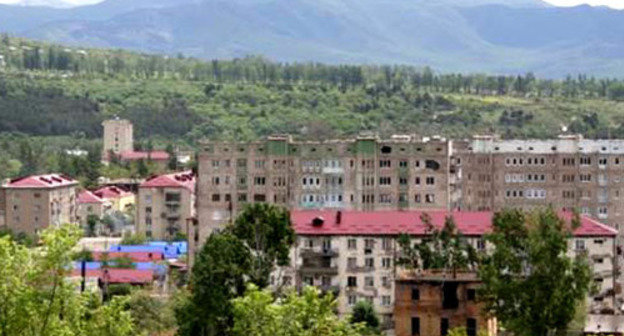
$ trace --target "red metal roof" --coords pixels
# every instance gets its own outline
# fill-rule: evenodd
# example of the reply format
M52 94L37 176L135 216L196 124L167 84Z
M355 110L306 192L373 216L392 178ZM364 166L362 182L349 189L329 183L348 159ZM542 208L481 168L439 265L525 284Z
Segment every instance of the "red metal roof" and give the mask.
M94 261L101 261L102 255L106 253L109 261L110 260L121 257L127 257L131 259L135 262L142 262L157 261L164 260L164 256L163 253L153 252L94 252L92 253Z
M90 270L86 270L86 276L91 278L96 277L103 281L107 281L109 283L118 283L141 284L151 283L153 280L153 270L119 269L121 268L107 268L109 269ZM75 269L71 271L73 277L81 277L81 269Z
M18 178L10 180L4 187L9 188L53 188L69 186L78 184L79 182L65 175L61 174L46 174L44 175L35 175L23 177Z
M151 158L151 160L160 161L169 160L169 154L165 151L153 151L149 152L143 151L127 151L120 154L120 160L133 160L146 159Z
M93 204L95 203L100 204L105 202L105 200L95 195L91 192L87 190L83 190L85 191L80 192L77 199L78 204Z
M338 211L325 211L297 210L291 212L291 219L295 232L299 235L397 235L401 233L407 233L413 235L425 235L425 227L420 218L423 211L375 211L371 212L355 211L341 211L339 225L337 221ZM446 216L452 215L458 228L466 236L480 236L491 231L493 212L462 212L458 211L450 212L443 210L425 211L430 217L433 225L440 228L443 226ZM584 216L581 219L581 226L573 232L575 236L617 236L616 230L591 218ZM572 220L572 212L563 212L559 215L567 221ZM316 218L323 218L323 225L315 226L311 222Z
M175 173L170 174L155 176L148 179L138 187L143 188L160 188L164 187L173 188L182 187L180 188L185 188L193 192L195 188L195 176L192 171L187 171L183 172Z
M110 199L119 198L127 196L133 195L132 193L126 190L116 186L106 186L93 191L95 195L101 198L106 199Z

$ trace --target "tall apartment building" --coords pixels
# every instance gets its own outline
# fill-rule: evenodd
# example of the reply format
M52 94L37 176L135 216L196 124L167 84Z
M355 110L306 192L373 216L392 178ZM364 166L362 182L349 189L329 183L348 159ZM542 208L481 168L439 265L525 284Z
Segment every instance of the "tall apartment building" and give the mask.
M133 139L133 124L128 120L116 118L110 120L106 120L102 122L103 130L103 145L102 154L106 159L110 151L118 155L127 152L131 152L134 150Z
M60 174L47 174L18 178L9 181L1 187L0 191L3 195L4 214L5 218L4 225L15 232L23 232L29 234L36 234L51 225L56 226L67 223L76 223L76 188L78 184L76 180Z
M552 205L557 209L578 209L582 214L589 215L613 226L623 233L624 227L620 225L624 217L624 140L587 140L579 136L560 137L554 140L499 140L490 136L476 137L455 154L460 160L458 165L462 178L461 198L457 205L463 210L499 210L505 207L514 207L528 209Z
M148 179L140 185L136 201L136 209L137 213L135 226L137 233L143 234L148 238L156 240L164 240L174 238L177 233L188 234L187 222L195 215L195 175L190 171L182 172L156 176Z
M204 142L199 157L197 204L199 227L196 239L202 243L210 233L231 221L243 204L249 202L269 202L286 206L292 209L310 209L383 210L446 209L450 207L449 189L452 181L449 177L451 142L440 138L430 138L418 139L414 136L395 136L387 140L382 140L376 137L362 137L346 140L314 141L295 141L287 136L274 136L262 141L246 143Z
M291 266L276 270L271 280L273 286L295 286L312 285L336 294L338 311L341 315L350 313L353 305L362 299L370 301L379 315L385 328L391 329L397 300L404 302L405 298L395 298L396 293L404 293L396 288L402 270L394 264L394 259L399 250L396 240L401 233L411 234L417 240L426 237L427 233L420 217L423 211L353 211L297 210L290 213L297 240L291 251ZM615 286L614 279L616 272L615 243L616 231L588 217L582 217L580 227L576 229L568 244L568 255L587 254L592 265L594 279L598 290L589 297L587 307L592 311L615 308L614 291ZM490 248L483 238L491 229L493 212L451 212L443 210L427 211L434 226L442 227L447 216L453 216L458 228L474 248L485 252ZM569 222L572 218L572 213L562 213L563 218ZM408 327L402 324L401 331Z

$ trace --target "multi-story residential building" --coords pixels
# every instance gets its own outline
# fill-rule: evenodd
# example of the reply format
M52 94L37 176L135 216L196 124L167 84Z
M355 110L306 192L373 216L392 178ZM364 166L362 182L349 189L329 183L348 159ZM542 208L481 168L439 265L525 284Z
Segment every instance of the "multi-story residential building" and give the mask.
M135 226L136 232L142 234L151 239L161 240L174 238L177 233L188 234L189 230L187 226L188 220L194 216L195 212L195 175L190 171L182 172L156 176L148 179L139 186L136 209L137 213Z
M121 162L132 162L140 160L151 161L162 169L166 168L169 158L169 153L161 150L139 151L134 151L133 130L133 124L128 120L116 118L111 120L106 120L102 123L103 127L103 139L102 160L106 162L110 161L110 154L113 153Z
M403 232L420 239L426 236L426 229L420 218L423 211L340 211L318 210L297 210L290 213L297 240L291 252L291 265L274 272L273 286L290 285L296 286L313 285L337 294L338 312L342 314L349 313L353 305L360 300L370 300L381 317L385 327L391 328L395 309L396 276L399 269L393 264L397 250L396 238ZM593 266L594 278L600 290L588 299L591 311L614 308L615 242L616 231L588 217L582 217L580 227L576 229L569 245L569 254L574 255L578 253L588 254ZM483 236L490 231L493 212L450 212L443 210L427 211L434 226L442 227L445 219L449 215L453 216L458 228L466 237L471 245L478 250L488 250ZM570 222L572 215L567 212L561 215Z
M619 229L624 216L624 140L586 140L579 136L568 136L553 140L501 140L488 136L479 136L455 153L461 160L458 166L462 177L462 194L458 205L464 210L490 210L497 211L505 207L514 207L528 209L553 205L557 209L578 209L582 213L598 219Z
M291 209L314 209L327 208L370 211L377 210L445 209L450 208L449 189L449 173L451 146L449 141L437 137L420 139L413 136L394 136L388 140L382 140L376 137L360 137L348 140L310 141L294 141L288 136L273 136L263 141L244 143L204 142L199 157L198 182L198 241L203 242L212 231L222 227L234 217L243 204L250 202L269 202L285 206Z
M17 178L9 181L1 187L4 201L5 227L17 232L23 232L29 234L36 234L51 225L57 226L61 224L76 222L76 191L77 181L64 175L58 174L47 174Z
M461 327L465 328L467 336L487 335L491 336L496 335L497 329L496 319L486 317L483 313L483 304L477 300L477 292L481 282L475 272L460 272L453 277L435 272L418 273L414 272L401 272L398 276L396 282L396 298L394 314L395 318L395 336L410 336L417 335L444 336L448 334L450 330Z
M89 216L96 216L99 220L107 213L111 210L112 206L111 202L104 199L87 190L84 190L78 194L77 201L77 222L79 222L83 228L86 228L87 222Z
M111 151L117 155L121 155L122 153L134 151L133 136L133 124L128 120L116 118L111 120L106 120L102 123L103 129L103 145L102 154L105 159L108 159L108 156Z

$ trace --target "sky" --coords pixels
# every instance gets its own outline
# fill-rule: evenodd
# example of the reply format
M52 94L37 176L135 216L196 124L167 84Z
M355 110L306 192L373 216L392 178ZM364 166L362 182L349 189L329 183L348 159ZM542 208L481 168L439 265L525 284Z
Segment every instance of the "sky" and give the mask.
M574 6L582 4L589 4L595 6L599 5L606 6L619 9L624 9L624 0L542 0L544 1L557 6ZM102 0L61 0L62 2L73 5L89 4L94 3L101 1ZM23 0L0 0L0 3L14 3L23 2Z

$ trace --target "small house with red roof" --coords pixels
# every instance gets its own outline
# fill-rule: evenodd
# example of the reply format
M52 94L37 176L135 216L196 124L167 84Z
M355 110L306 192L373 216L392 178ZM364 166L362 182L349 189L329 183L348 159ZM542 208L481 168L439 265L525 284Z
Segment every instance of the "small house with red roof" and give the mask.
M291 252L291 266L275 274L276 282L295 286L312 285L337 294L338 311L343 314L350 313L352 307L360 300L369 300L383 319L382 325L392 325L395 301L395 276L397 272L393 261L398 249L396 238L404 232L418 239L428 236L427 227L421 218L423 211L341 211L319 210L296 210L291 212L291 222L298 238ZM568 255L587 254L592 262L598 292L588 300L590 308L594 310L613 308L613 294L615 290L615 246L616 230L591 218L583 216L570 239ZM488 251L484 235L491 232L493 212L451 212L443 210L426 211L434 227L442 228L447 217L453 217L458 229L477 250ZM571 224L573 216L570 212L562 212L559 216Z
M195 208L195 187L196 179L192 170L155 176L149 178L139 186L139 191L137 197L137 215L135 224L137 233L143 234L149 238L157 240L165 240L173 238L179 233L188 234L187 219L194 216Z
M110 202L105 199L98 196L92 192L87 190L83 190L78 194L77 209L77 221L84 227L86 227L88 216L96 216L98 219L103 217L107 213L109 212L112 206Z
M93 194L111 203L113 211L124 211L131 207L135 204L135 194L128 190L124 188L117 186L112 185L108 186L104 186L98 189L93 191Z
M74 223L78 220L76 216L77 208L77 199L76 188L79 182L63 174L45 174L43 175L34 175L16 178L8 181L0 188L1 200L0 205L3 209L5 220L4 226L16 232L23 232L29 234L36 234L50 225L57 226L66 223Z

